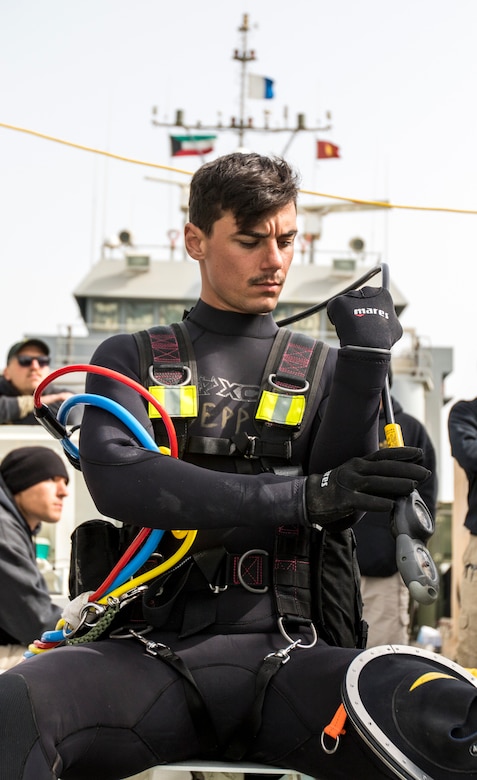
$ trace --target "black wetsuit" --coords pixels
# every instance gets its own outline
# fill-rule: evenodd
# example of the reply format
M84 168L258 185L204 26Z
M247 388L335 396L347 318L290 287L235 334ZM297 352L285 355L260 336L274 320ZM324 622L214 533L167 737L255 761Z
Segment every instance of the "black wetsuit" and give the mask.
M174 668L147 654L136 639L105 639L84 645L56 648L22 663L0 677L0 716L9 705L15 708L15 721L0 734L0 780L77 780L115 780L160 763L197 758L201 750L185 694L187 684ZM87 407L81 431L82 470L99 511L130 524L168 529L200 529L194 550L222 544L233 554L260 547L272 554L276 525L307 525L302 477L237 473L234 458L207 463L209 470L141 448L127 427L109 412ZM246 758L272 764L289 766L318 778L390 778L383 765L377 765L350 724L335 755L325 753L320 744L322 732L341 702L341 685L348 665L359 650L330 647L320 640L314 648L292 650L290 659L271 680L264 701L262 726ZM165 627L148 636L166 644L186 662L208 707L221 745L225 746L252 706L257 672L265 656L287 645L277 627L276 610L270 591L259 595L239 586L211 595L216 609L214 622L188 636L178 637L189 617L194 615L194 593L188 593ZM200 391L199 416L190 428L193 435L231 436L241 430L254 434L253 418L258 388L276 330L272 316L250 316L214 310L200 301L186 319L197 359ZM322 473L354 456L376 450L379 400L387 368L387 358L372 353L330 349L318 394L309 401L315 410L311 422L295 443L291 462L303 464L304 473ZM132 335L121 335L107 340L96 352L93 362L114 369L140 382L138 350ZM116 399L151 431L143 399L136 391L112 379L91 374L86 390ZM21 718L21 736L12 749Z

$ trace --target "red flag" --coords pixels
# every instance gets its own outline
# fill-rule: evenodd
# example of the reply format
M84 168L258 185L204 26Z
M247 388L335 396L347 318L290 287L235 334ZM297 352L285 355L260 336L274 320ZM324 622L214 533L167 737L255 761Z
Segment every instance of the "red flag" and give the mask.
M339 151L339 147L326 141L317 141L317 159L336 158L340 157Z

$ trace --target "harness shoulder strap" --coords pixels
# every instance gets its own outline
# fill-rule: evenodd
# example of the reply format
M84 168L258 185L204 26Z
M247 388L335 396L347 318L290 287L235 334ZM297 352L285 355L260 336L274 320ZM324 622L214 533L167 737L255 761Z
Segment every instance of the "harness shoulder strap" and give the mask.
M197 383L197 370L194 352L190 338L184 323L180 322L167 325L162 325L137 332L133 334L139 349L141 378L147 382L158 384L173 385L180 385L187 379L190 369L190 379L192 383Z
M157 326L150 329L133 333L139 352L141 382L155 394L166 410L173 417L178 441L179 456L183 455L187 442L188 419L197 415L197 367L193 348L186 326L182 322ZM150 409L156 442L159 445L167 442L167 438L161 418Z
M261 393L255 423L260 432L262 458L277 457L289 462L292 454L292 443L306 430L313 407L312 402L316 395L329 349L328 345L307 335L280 328L276 337L265 368L262 380ZM276 467L272 469L277 473L287 474L286 467ZM267 461L265 465L269 469L272 464Z

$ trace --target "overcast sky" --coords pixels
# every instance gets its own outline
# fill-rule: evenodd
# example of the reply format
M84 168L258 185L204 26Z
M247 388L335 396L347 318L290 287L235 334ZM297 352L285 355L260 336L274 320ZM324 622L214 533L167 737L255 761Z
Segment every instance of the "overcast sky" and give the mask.
M199 163L195 158L170 158L169 130L152 125L152 106L157 106L159 118L172 122L177 108L183 109L188 122L216 123L220 112L225 122L239 114L240 68L232 52L243 47L239 29L244 13L249 13L251 29L248 42L258 57L248 71L274 79L276 97L271 101L248 100L245 113L261 125L264 107L271 111L271 126L281 126L286 110L292 123L303 112L309 126L323 126L330 111L333 129L325 133L299 133L288 148L287 157L300 171L304 190L426 208L327 216L319 248L334 256L356 235L364 239L367 249L389 264L391 276L409 302L402 324L415 329L424 344L454 349L454 371L446 382L446 394L454 399L477 395L477 361L475 339L476 214L455 213L451 210L477 210L476 56L477 4L474 0L332 0L297 0L293 3L257 0L247 5L229 0L183 0L176 4L152 0L18 0L14 3L2 2L0 30L0 122L133 159L194 170ZM25 332L54 333L81 322L72 292L98 258L103 240L126 227L140 244L165 244L170 228L180 229L179 188L147 181L146 176L184 177L105 157L0 127L1 310L0 355ZM290 135L249 133L244 144L256 151L282 153ZM315 149L318 136L340 147L340 159L316 160ZM225 131L218 136L216 154L236 149L237 135Z

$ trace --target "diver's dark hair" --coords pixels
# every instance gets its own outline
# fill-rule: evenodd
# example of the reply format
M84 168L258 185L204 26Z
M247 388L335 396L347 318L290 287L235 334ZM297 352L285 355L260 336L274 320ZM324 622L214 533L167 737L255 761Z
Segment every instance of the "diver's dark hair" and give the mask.
M232 213L240 230L254 227L260 220L276 212L292 202L296 205L299 181L299 177L283 158L262 156L256 153L244 153L236 152L218 158L201 166L194 175L191 182L189 205L189 220L207 235L211 234L214 223L228 211Z

